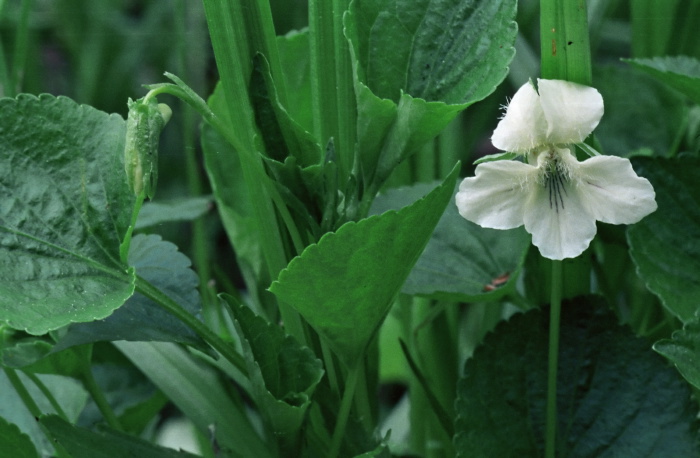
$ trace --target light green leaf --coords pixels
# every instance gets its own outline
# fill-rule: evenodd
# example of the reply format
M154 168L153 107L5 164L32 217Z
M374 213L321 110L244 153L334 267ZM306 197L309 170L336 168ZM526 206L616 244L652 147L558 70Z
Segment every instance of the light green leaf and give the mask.
M462 218L459 214L453 198L448 204L429 242L402 288L403 293L457 301L477 301L496 300L513 287L517 278L517 272L521 267L530 244L530 238L523 228L505 231L485 229ZM372 213L379 213L408 205L430 190L431 184L417 184L409 187L394 189L377 197L373 203Z
M582 458L660 456L669 457L698 456L697 404L692 401L689 387L667 363L652 351L647 342L634 336L629 328L618 326L616 317L598 297L583 297L562 303L562 314L557 395L558 419L557 456L573 456ZM465 373L458 386L455 446L460 457L535 457L544 455L549 314L547 309L520 314L501 324L485 340L465 366Z
M649 289L657 295L668 310L684 322L692 320L700 305L700 246L697 242L700 237L700 159L687 156L672 159L638 157L631 159L636 171L650 181L655 188L658 210L627 229L627 236L631 248L630 253L639 274Z
M654 350L667 358L674 363L676 367L683 377L696 388L700 389L700 313L696 313L694 319L686 322L682 330L674 332L671 339L664 339L657 342L653 345Z
M39 455L34 445L29 437L25 434L15 425L0 417L0 443L7 454L6 457L19 458L38 458Z
M328 343L344 362L350 365L360 356L384 319L395 297L426 244L452 194L458 170L456 166L445 181L424 198L405 208L344 225L334 233L328 233L316 244L307 247L301 255L294 259L273 284L270 289L280 300L293 306Z
M264 266L261 244L254 221L254 212L251 199L242 197L248 193L237 153L233 147L216 132L212 127L205 123L202 127L202 145L207 173L211 184L218 211L227 235L235 250L237 263L243 276L248 291L257 305L264 300L265 293L263 288L267 287L271 281ZM207 102L215 113L227 113L222 87L220 83Z
M269 445L261 438L250 423L243 405L233 401L218 374L196 359L192 355L175 344L156 342L115 342L114 345L138 368L193 422L200 432L207 435L211 434L210 425L215 425L214 436L221 446L234 452L231 456L243 458L247 457L266 458L272 456Z
M53 351L59 351L71 346L100 341L114 341L118 340L137 341L154 341L175 342L207 348L203 341L188 327L175 317L146 297L137 293L110 316L105 319L87 323L73 324L64 332ZM132 238L129 255L129 264L135 268L138 275L160 289L194 316L199 316L202 307L198 287L199 281L197 276L191 269L191 261L173 244L163 240L157 235L139 235Z
M108 428L104 428L98 432L75 426L54 415L40 417L39 422L46 427L56 441L62 445L73 458L102 458L133 457L166 458L196 458L196 455L159 446L138 437L119 432Z
M697 58L685 56L667 56L644 59L629 59L625 61L631 64L635 67L651 75L660 81L684 94L697 104L700 104L700 62Z
M0 186L3 196L0 206L0 322L6 322L12 327L38 335L74 322L82 322L105 318L126 301L134 291L134 276L120 260L119 246L129 224L134 200L126 184L123 163L125 121L117 115L108 115L64 97L21 95L15 99L0 99Z
M35 418L26 407L18 395L4 372L0 371L0 417L14 424L25 434L29 436L39 452L41 456L52 456L53 448L51 443L42 431ZM71 378L55 375L41 375L37 376L40 380L52 394L68 417L70 421L75 421L87 402L88 395L81 383ZM37 404L41 412L49 414L56 413L50 402L26 375L18 370L17 374L32 398ZM4 450L1 446L0 452Z
M146 202L142 207L139 213L135 226L136 229L141 229L169 222L184 221L189 221L194 220L202 216L211 210L213 205L213 198L210 196L196 196L166 201Z
M242 343L248 371L252 384L253 395L281 451L290 456L298 452L300 444L300 432L307 410L311 403L311 396L324 373L321 361L317 359L311 350L301 346L292 336L287 336L279 326L269 323L254 314L248 307L231 305L230 309L233 313Z

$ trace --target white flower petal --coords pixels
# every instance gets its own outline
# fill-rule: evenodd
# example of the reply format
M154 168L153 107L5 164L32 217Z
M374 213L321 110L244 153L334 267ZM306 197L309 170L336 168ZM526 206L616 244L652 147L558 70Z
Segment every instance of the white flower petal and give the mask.
M476 223L483 227L498 229L509 229L517 227L523 224L523 215L526 208L525 204L533 187L536 187L537 168L518 161L504 160L479 164L476 169L474 177L467 178L462 181L455 199L460 215L466 219Z
M547 125L544 113L541 106L539 96L531 83L527 82L516 92L507 108L504 116L495 129L491 139L494 146L501 150L520 153L525 153L545 143L546 139Z
M547 143L554 144L563 144L580 143L595 129L603 115L604 109L602 96L595 88L561 80L554 80L538 79L538 86L540 101L547 123Z
M588 247L596 232L596 226L594 217L590 215L573 189L572 182L564 182L560 192L550 192L550 187L536 185L528 201L524 216L525 229L532 234L532 241L539 249L542 256L551 259L559 260L578 256Z
M619 224L634 224L657 209L654 189L648 180L637 175L633 169L628 159L614 156L597 156L586 160L580 164L578 173L579 181L576 191L580 194L583 203L591 214L598 220L606 223Z

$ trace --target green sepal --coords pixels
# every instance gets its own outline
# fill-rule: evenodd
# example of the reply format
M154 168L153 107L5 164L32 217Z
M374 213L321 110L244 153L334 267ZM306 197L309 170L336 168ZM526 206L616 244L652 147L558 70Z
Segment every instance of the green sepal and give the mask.
M474 161L474 165L477 165L483 163L496 161L501 160L510 160L514 159L520 155L512 152L500 152L502 153L497 153L484 156Z

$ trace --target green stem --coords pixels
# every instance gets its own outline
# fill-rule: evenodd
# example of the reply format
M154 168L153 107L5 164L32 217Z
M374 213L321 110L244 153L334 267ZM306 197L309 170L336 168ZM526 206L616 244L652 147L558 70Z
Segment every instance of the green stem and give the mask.
M29 393L14 369L4 367L3 369L6 376L24 404L33 416L38 419L43 414L34 400Z
M586 0L541 0L540 4L541 50L541 78L566 80L586 85L591 85L592 77Z
M80 378L85 388L90 395L110 427L119 431L123 431L121 424L106 398L102 390L93 375L91 367L92 345L88 345L85 350L81 352L83 357L81 364Z
M363 363L361 357L353 365L349 372L340 406L334 431L332 437L330 450L328 456L330 458L336 458L340 452L340 448L347 424L355 391Z
M58 415L67 422L70 422L65 412L51 392L41 380L37 376L37 375L30 372L25 372L25 374L32 382L42 393L50 403Z
M312 107L315 135L324 147L329 140L333 139L341 184L344 184L352 165L354 145L356 111L352 76L351 63L347 41L343 34L342 16L349 6L349 0L309 0L309 25Z
M168 296L144 279L137 276L136 281L136 290L159 305L191 328L199 336L216 350L236 367L240 371L244 374L248 374L244 359L235 349L232 345L224 341L203 323L188 312Z
M11 69L9 87L6 95L13 96L21 91L22 83L24 77L25 67L27 61L28 33L29 15L33 4L33 0L22 0L20 18L15 37L15 45L12 65Z
M561 304L563 278L562 277L562 262L557 260L552 260L552 274L550 312L549 335L548 373L547 396L546 419L546 437L545 458L554 458L556 450L557 406L557 381L560 328Z
M285 268L288 262L288 255L273 202L274 197L264 183L269 178L265 172L259 153L263 148L255 125L253 109L249 100L247 81L250 75L251 57L247 44L246 27L240 14L244 10L240 1L204 0L205 10L215 56L227 105L228 122L225 126L226 130L235 130L240 144L236 146L247 191L245 195L255 200L252 206L256 232L260 238L263 254L270 279L276 279L280 271ZM292 335L302 344L306 343L304 324L299 314L288 304L280 302L278 308L286 329Z
M209 325L213 324L216 318L217 313L221 313L221 308L217 304L215 293L208 286L209 280L213 277L211 272L207 237L204 222L204 217L199 217L192 222L192 237L191 248L195 270L198 274L200 289L202 296L203 310L202 314ZM182 142L185 159L185 169L189 194L193 196L203 195L203 186L199 171L195 142L194 130L195 126L195 113L191 107L184 105L182 112ZM188 8L186 0L180 0L175 4L176 24L178 47L178 72L187 79L188 69L188 59L189 51L193 50L185 38L187 30Z
M8 379L27 409L35 419L39 420L43 414L34 400L29 393L21 380L15 370L5 367L4 366L3 370ZM54 440L53 443L57 458L71 458L71 456L60 443ZM38 424L40 428L47 438L51 439L53 436L47 429L42 422L38 421Z

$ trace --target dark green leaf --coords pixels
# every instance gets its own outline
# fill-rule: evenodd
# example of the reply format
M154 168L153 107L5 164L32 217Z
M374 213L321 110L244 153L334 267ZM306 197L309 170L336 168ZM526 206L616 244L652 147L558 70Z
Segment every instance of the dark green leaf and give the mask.
M87 323L72 324L57 344L54 351L58 351L71 346L99 341L125 340L130 341L160 341L184 343L206 349L207 347L195 333L179 320L149 299L137 293L127 301L125 305L105 319ZM129 264L135 268L137 274L164 292L193 315L198 316L201 311L201 299L197 290L199 281L197 276L191 269L191 262L185 255L179 252L174 244L164 241L157 235L137 235L132 239L129 256Z
M697 407L691 399L688 385L659 357L651 351L647 342L634 336L628 328L619 326L615 317L601 300L595 297L585 297L563 303L560 338L559 373L557 391L558 420L557 455L577 457L698 456ZM544 445L549 315L547 309L520 314L501 324L485 340L465 366L465 374L458 386L457 413L455 444L459 456L480 457L536 457L544 455Z
M429 242L402 288L403 293L457 301L496 300L513 287L517 278L516 273L521 267L531 240L522 228L506 231L485 229L460 217L452 198L441 218ZM372 213L379 213L392 209L398 209L413 202L428 191L432 185L424 184L417 184L410 187L394 189L377 197L373 203Z
M655 190L658 207L656 211L628 229L628 239L631 249L630 254L636 265L639 274L652 292L659 296L665 307L684 322L691 320L700 306L700 246L697 242L700 238L700 159L687 156L674 159L650 158L633 158L633 165L639 174L649 179Z
M38 335L73 322L82 322L105 318L128 299L134 291L134 276L120 260L119 246L130 222L133 197L127 187L123 163L125 122L120 116L106 114L63 97L21 95L16 99L0 99L0 186L3 196L0 208L0 319L13 327Z
M0 444L2 444L2 449L6 452L0 452L0 454L9 458L38 458L39 455L29 436L21 432L17 426L7 421L0 417Z
M137 437L106 428L97 432L75 426L63 420L57 416L52 415L39 418L40 423L47 428L55 440L59 443L70 453L73 458L121 458L138 457L161 458L194 458L198 456L185 452L161 447Z
M329 343L334 350L348 365L359 357L385 317L394 298L421 253L451 196L458 169L456 167L445 181L424 198L405 208L343 225L336 233L328 233L316 244L310 246L285 269L270 289L280 300L293 306Z
M299 447L299 434L308 408L311 403L311 396L323 375L322 364L308 348L300 346L292 336L286 336L279 326L269 323L257 316L248 307L232 305L230 307L235 317L237 328L242 339L242 343L248 371L252 384L253 395L265 418L273 437L277 440L280 450L292 456Z
M686 322L682 330L674 332L671 339L664 339L657 342L653 345L654 350L666 357L672 362L687 381L700 390L700 316L697 312L693 320Z
M604 153L625 157L642 148L650 149L659 155L665 154L672 148L685 114L683 99L676 93L648 76L628 67L601 67L594 73L595 84L604 98L605 106L605 113L595 133L603 147Z
M697 104L700 104L700 62L697 58L685 56L669 56L665 57L658 57L647 59L632 59L626 60L627 62L651 75L660 81L684 94Z

